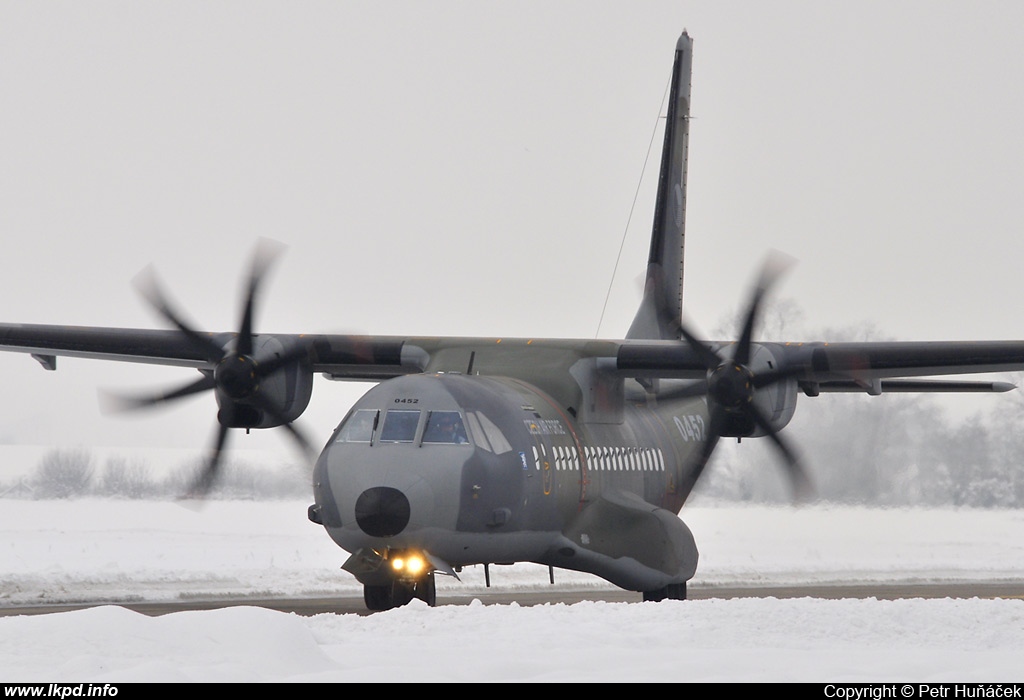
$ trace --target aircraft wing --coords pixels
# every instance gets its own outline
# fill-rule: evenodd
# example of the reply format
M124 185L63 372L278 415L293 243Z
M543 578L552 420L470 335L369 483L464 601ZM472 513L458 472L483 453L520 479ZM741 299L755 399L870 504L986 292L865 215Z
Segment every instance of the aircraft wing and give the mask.
M75 357L212 369L213 365L179 332L166 330L126 329L29 324L0 324L0 350L29 353L49 369L56 369L56 356ZM219 338L211 334L211 338L216 342ZM223 343L230 337L224 334Z
M885 391L1004 391L1014 387L1004 382L910 381L906 378L1018 371L1024 370L1024 341L944 341L910 342L892 341L888 342L802 343L756 343L768 350L772 359L760 372L775 377L795 380L804 392L813 396L820 392L859 391L878 393ZM711 368L697 359L700 354L689 342L648 341L623 343L618 354L616 367L619 371L643 377L695 378L694 370L706 371ZM717 356L727 357L731 343L707 343L708 349Z
M202 347L179 330L134 329L30 324L0 324L0 350L31 354L48 369L55 369L57 356L187 367L211 371L217 364ZM305 349L306 361L312 371L338 375L337 378L379 380L405 373L423 371L423 353L412 346L402 354L406 339L381 336L267 334L254 336L254 340L275 341L280 347ZM238 336L234 333L198 333L212 345L222 347L230 346Z
M473 355L493 372L501 357L516 356L518 360L543 362L560 355L571 361L593 357L601 369L639 378L703 378L708 370L705 358L685 341L625 341L374 336L326 334L267 334L256 338L273 339L286 349L298 348L310 370L328 375L334 379L376 381L412 372L472 370ZM806 393L884 389L891 391L977 390L974 383L896 382L908 378L1024 370L1024 341L955 341L891 342L801 343L760 343L774 359L770 370L796 381ZM55 369L58 356L212 369L216 364L180 331L27 324L0 324L0 350L29 353L49 369ZM201 334L219 347L229 346L237 334L224 332ZM711 351L727 356L732 343L707 343ZM452 366L452 356L466 357L467 367ZM1002 383L986 383L997 391L1008 386Z

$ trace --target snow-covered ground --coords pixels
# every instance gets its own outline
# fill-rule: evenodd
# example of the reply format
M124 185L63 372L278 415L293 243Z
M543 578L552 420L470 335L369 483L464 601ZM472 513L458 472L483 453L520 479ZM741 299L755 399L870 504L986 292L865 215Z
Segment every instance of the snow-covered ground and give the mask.
M592 602L566 605L411 606L375 615L321 615L309 618L250 607L147 617L114 604L82 611L0 618L0 681L495 681L1010 681L1024 678L1024 600L841 600L711 599L653 604ZM339 568L345 557L305 515L306 502L210 502L195 510L175 503L102 500L32 501L0 499L3 559L0 605L57 602L155 600L235 594L298 596L359 592L357 584ZM898 510L812 507L797 508L699 504L683 511L703 553L696 584L967 580L1002 581L1024 579L1024 511ZM523 565L492 568L492 586L507 589L548 587L546 568ZM482 569L464 570L461 582L440 578L438 594L483 590ZM607 586L593 577L557 571L559 586Z

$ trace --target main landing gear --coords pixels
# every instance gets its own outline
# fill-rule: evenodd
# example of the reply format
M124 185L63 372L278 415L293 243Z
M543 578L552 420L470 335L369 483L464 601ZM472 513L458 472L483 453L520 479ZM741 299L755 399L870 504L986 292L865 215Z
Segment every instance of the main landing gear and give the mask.
M678 584L670 584L662 588L650 591L643 591L643 600L646 602L658 602L664 600L687 600L687 591L686 582Z

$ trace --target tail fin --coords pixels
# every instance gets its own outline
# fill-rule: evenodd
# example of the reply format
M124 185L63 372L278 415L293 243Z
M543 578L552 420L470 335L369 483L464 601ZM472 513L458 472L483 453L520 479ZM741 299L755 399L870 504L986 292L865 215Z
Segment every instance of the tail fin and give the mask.
M685 216L690 86L692 67L692 38L684 31L677 43L673 71L650 251L643 299L626 337L634 339L680 339L685 224Z

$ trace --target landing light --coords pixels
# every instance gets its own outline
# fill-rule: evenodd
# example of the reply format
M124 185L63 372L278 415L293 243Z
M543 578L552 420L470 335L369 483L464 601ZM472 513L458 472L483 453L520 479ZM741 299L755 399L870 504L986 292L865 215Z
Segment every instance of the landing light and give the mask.
M418 574L424 570L426 566L425 560L419 555L412 554L402 557L403 556L396 557L391 560L391 566L397 572L403 572L414 575Z

